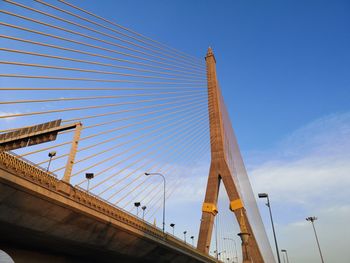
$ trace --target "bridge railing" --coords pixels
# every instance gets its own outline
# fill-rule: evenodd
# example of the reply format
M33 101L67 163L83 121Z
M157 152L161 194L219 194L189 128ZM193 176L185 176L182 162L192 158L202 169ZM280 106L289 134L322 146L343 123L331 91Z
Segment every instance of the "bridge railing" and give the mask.
M34 166L36 169L40 170L48 175L53 177L57 179L58 177L58 175L50 171L47 171L49 170L42 168L44 167L39 166L33 162L17 154L12 151L7 151L7 153L21 160L26 163L32 165L30 166Z
M210 258L214 260L214 258L197 250L197 248L169 233L165 233L159 228L141 219L127 211L124 210L96 195L78 186L70 186L73 193L69 195L70 198L79 203L92 209L96 210L137 229L169 244L181 247L191 253L199 255L206 258ZM32 162L12 152L0 152L0 164L11 171L16 171L15 174L33 182L43 187L48 188L53 191L59 192L59 184L64 182L58 179L56 175L38 166Z
M121 208L110 202L91 192L89 192L85 189L81 187L76 185L74 187L99 200L106 203L111 206L115 207L116 209L120 210L125 213L139 221L143 224L145 224L149 227L157 229L160 232L162 232L161 228L160 228L153 224L151 224L145 220L143 220L131 213L122 208ZM165 240L173 242L177 244L181 244L181 246L186 245L189 249L194 250L195 250L197 254L198 252L197 248L189 243L183 241L183 240L168 232L163 233Z

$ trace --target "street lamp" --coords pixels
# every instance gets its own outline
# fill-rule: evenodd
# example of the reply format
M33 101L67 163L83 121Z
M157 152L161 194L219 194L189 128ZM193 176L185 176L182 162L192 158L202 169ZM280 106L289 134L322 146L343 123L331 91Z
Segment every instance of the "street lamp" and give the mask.
M137 209L137 218L138 216L138 211L140 210L138 210L141 204L140 202L135 202L134 205Z
M274 238L276 249L277 256L278 260L278 263L281 263L280 258L279 250L278 247L277 240L276 236L275 231L273 220L271 209L271 207L268 194L266 193L259 193L258 196L260 198L267 198L267 202L266 204L269 209L270 216L273 232Z
M170 227L172 227L172 232L174 237L174 229L175 225L176 224L172 223L171 222Z
M163 222L162 226L163 234L165 231L165 202L166 186L166 180L164 175L160 173L147 173L146 171L145 175L147 176L154 175L158 175L162 177L163 179L164 184L163 201Z
M143 210L143 214L142 219L144 220L145 211L147 207L146 206L142 206L141 209Z
M217 220L218 222L218 217L215 217L213 224L215 228L215 244L216 258L218 261L218 229L217 225L218 227Z
M89 191L90 180L94 178L94 173L86 173L85 176L88 181L87 190L88 193Z
M312 224L315 236L319 251L321 259L321 262L324 263L324 262L320 246L318 238L314 224L314 221L317 220L317 217L313 216L314 217L307 217L306 220L311 222Z
M54 156L56 156L56 151L52 151L48 153L48 157L50 158L49 161L47 168L47 173L49 170L49 166L50 168L51 161Z
M226 253L226 250L223 250L223 251L216 253L218 254L218 258L221 259L221 254Z
M192 246L194 246L194 236L189 237L191 238L192 242Z
M237 259L235 261L238 263L238 255L236 243L236 240L232 238L227 238L225 237L223 238L224 240L233 241L235 250L235 256L233 258Z
M288 263L289 263L289 261L288 254L286 249L282 249L281 252L284 252L286 256L287 262Z
M186 244L186 235L187 231L185 231L183 232L184 236L184 241Z

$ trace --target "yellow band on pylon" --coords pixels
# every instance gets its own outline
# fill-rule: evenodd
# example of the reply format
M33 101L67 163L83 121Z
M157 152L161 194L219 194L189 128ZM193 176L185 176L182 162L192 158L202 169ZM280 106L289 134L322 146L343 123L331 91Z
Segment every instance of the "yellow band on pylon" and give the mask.
M204 212L212 213L215 216L218 212L216 205L212 203L203 203L202 210Z
M237 199L230 202L230 209L231 211L235 211L236 210L244 207L241 199Z

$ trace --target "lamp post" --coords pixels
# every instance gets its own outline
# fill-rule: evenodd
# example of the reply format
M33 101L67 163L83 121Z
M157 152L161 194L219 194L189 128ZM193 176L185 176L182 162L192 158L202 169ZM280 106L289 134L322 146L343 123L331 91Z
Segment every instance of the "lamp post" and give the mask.
M314 224L314 221L317 220L317 217L313 216L311 217L307 217L306 220L311 222L311 224L312 224L315 236L319 251L321 259L321 262L324 263L324 261L320 246L318 238Z
M176 224L172 223L171 222L170 227L172 227L172 232L174 237L174 229L175 225Z
M226 253L226 250L223 250L223 251L217 253L218 255L218 257L221 261L221 255L224 253Z
M154 175L158 175L162 177L163 179L164 184L163 201L163 222L162 226L163 234L165 231L165 203L166 187L166 180L164 175L160 173L147 173L146 171L145 175L147 176Z
M286 256L287 262L288 263L289 263L289 261L288 254L286 249L281 249L281 252L284 252Z
M192 241L192 246L194 246L194 236L191 236L190 238Z
M49 168L53 157L56 156L56 151L52 151L48 153L49 161L47 168L47 173L49 170Z
M145 211L147 207L146 206L142 206L141 208L143 211L142 219L144 220Z
M236 240L234 240L235 254L236 263L238 263L238 255L237 251Z
M228 238L224 237L223 239L225 240L232 241L234 244L235 252L235 256L231 256L234 258L235 258L236 263L238 263L238 256L236 244L236 240L232 238Z
M134 205L137 209L137 216L138 218L138 214L139 210L138 210L141 204L140 202L135 202Z
M186 235L187 231L185 231L183 232L184 236L184 241L186 244Z
M218 225L217 223L218 217L215 217L215 224L213 221L213 224L215 228L215 245L216 251L215 249L216 253L216 258L218 261L218 233L217 229L218 231L217 227Z
M87 190L88 193L89 191L90 180L94 178L94 173L86 173L85 176L88 181Z
M274 238L276 249L277 257L278 259L278 263L281 263L279 251L278 246L275 230L273 220L271 209L271 207L268 194L266 193L259 193L258 196L260 198L265 198L267 199L267 203L266 204L269 209L270 216L273 232Z

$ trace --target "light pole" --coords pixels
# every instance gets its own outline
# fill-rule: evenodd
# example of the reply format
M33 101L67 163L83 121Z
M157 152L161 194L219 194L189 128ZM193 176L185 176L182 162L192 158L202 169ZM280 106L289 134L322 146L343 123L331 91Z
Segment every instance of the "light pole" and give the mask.
M192 246L194 246L194 236L191 236L190 238L192 241Z
M318 238L314 224L314 221L317 220L317 217L313 216L314 217L307 217L306 220L311 222L312 224L315 236L319 251L321 259L321 262L324 263L323 257L320 246Z
M142 206L141 209L143 210L143 214L142 219L144 220L145 211L147 207L146 206Z
M56 151L51 151L50 153L49 151L48 157L50 158L49 161L47 168L47 173L49 170L49 166L50 168L51 161L54 156L56 156Z
M213 224L215 228L215 243L216 253L216 257L217 261L219 259L218 256L218 238L217 223L218 217L215 217L215 223Z
M174 229L175 225L176 224L172 223L171 222L170 227L172 227L172 232L174 237Z
M234 240L235 254L236 263L238 263L238 255L237 251L236 240Z
M137 209L137 218L138 216L139 208L141 204L140 202L135 202L134 205Z
M222 238L225 240L232 241L234 244L235 252L235 256L231 256L234 258L236 259L234 260L238 263L238 256L236 244L236 240L232 238L224 238L226 237Z
M218 257L221 261L221 255L224 253L226 253L226 250L224 250L218 253Z
M283 254L281 254L282 260L283 258L283 263L287 263L286 260L285 254L281 253ZM281 251L282 252L282 249Z
M288 254L286 249L282 249L281 252L284 252L286 256L287 262L288 263L289 263L289 261Z
M88 193L89 191L90 180L94 178L94 173L86 173L85 176L88 181L87 190Z
M154 175L158 175L162 177L163 179L164 184L163 201L163 222L162 229L164 234L165 230L165 203L166 187L166 180L164 175L160 173L147 173L146 171L145 175L147 176Z
M186 244L186 235L187 231L185 231L183 232L184 236L184 241Z
M266 193L259 193L258 196L260 198L267 198L267 202L266 206L267 205L269 209L270 216L273 232L274 238L276 249L277 256L278 260L278 263L281 263L277 240L274 226L272 214L271 209L271 207L268 194Z

